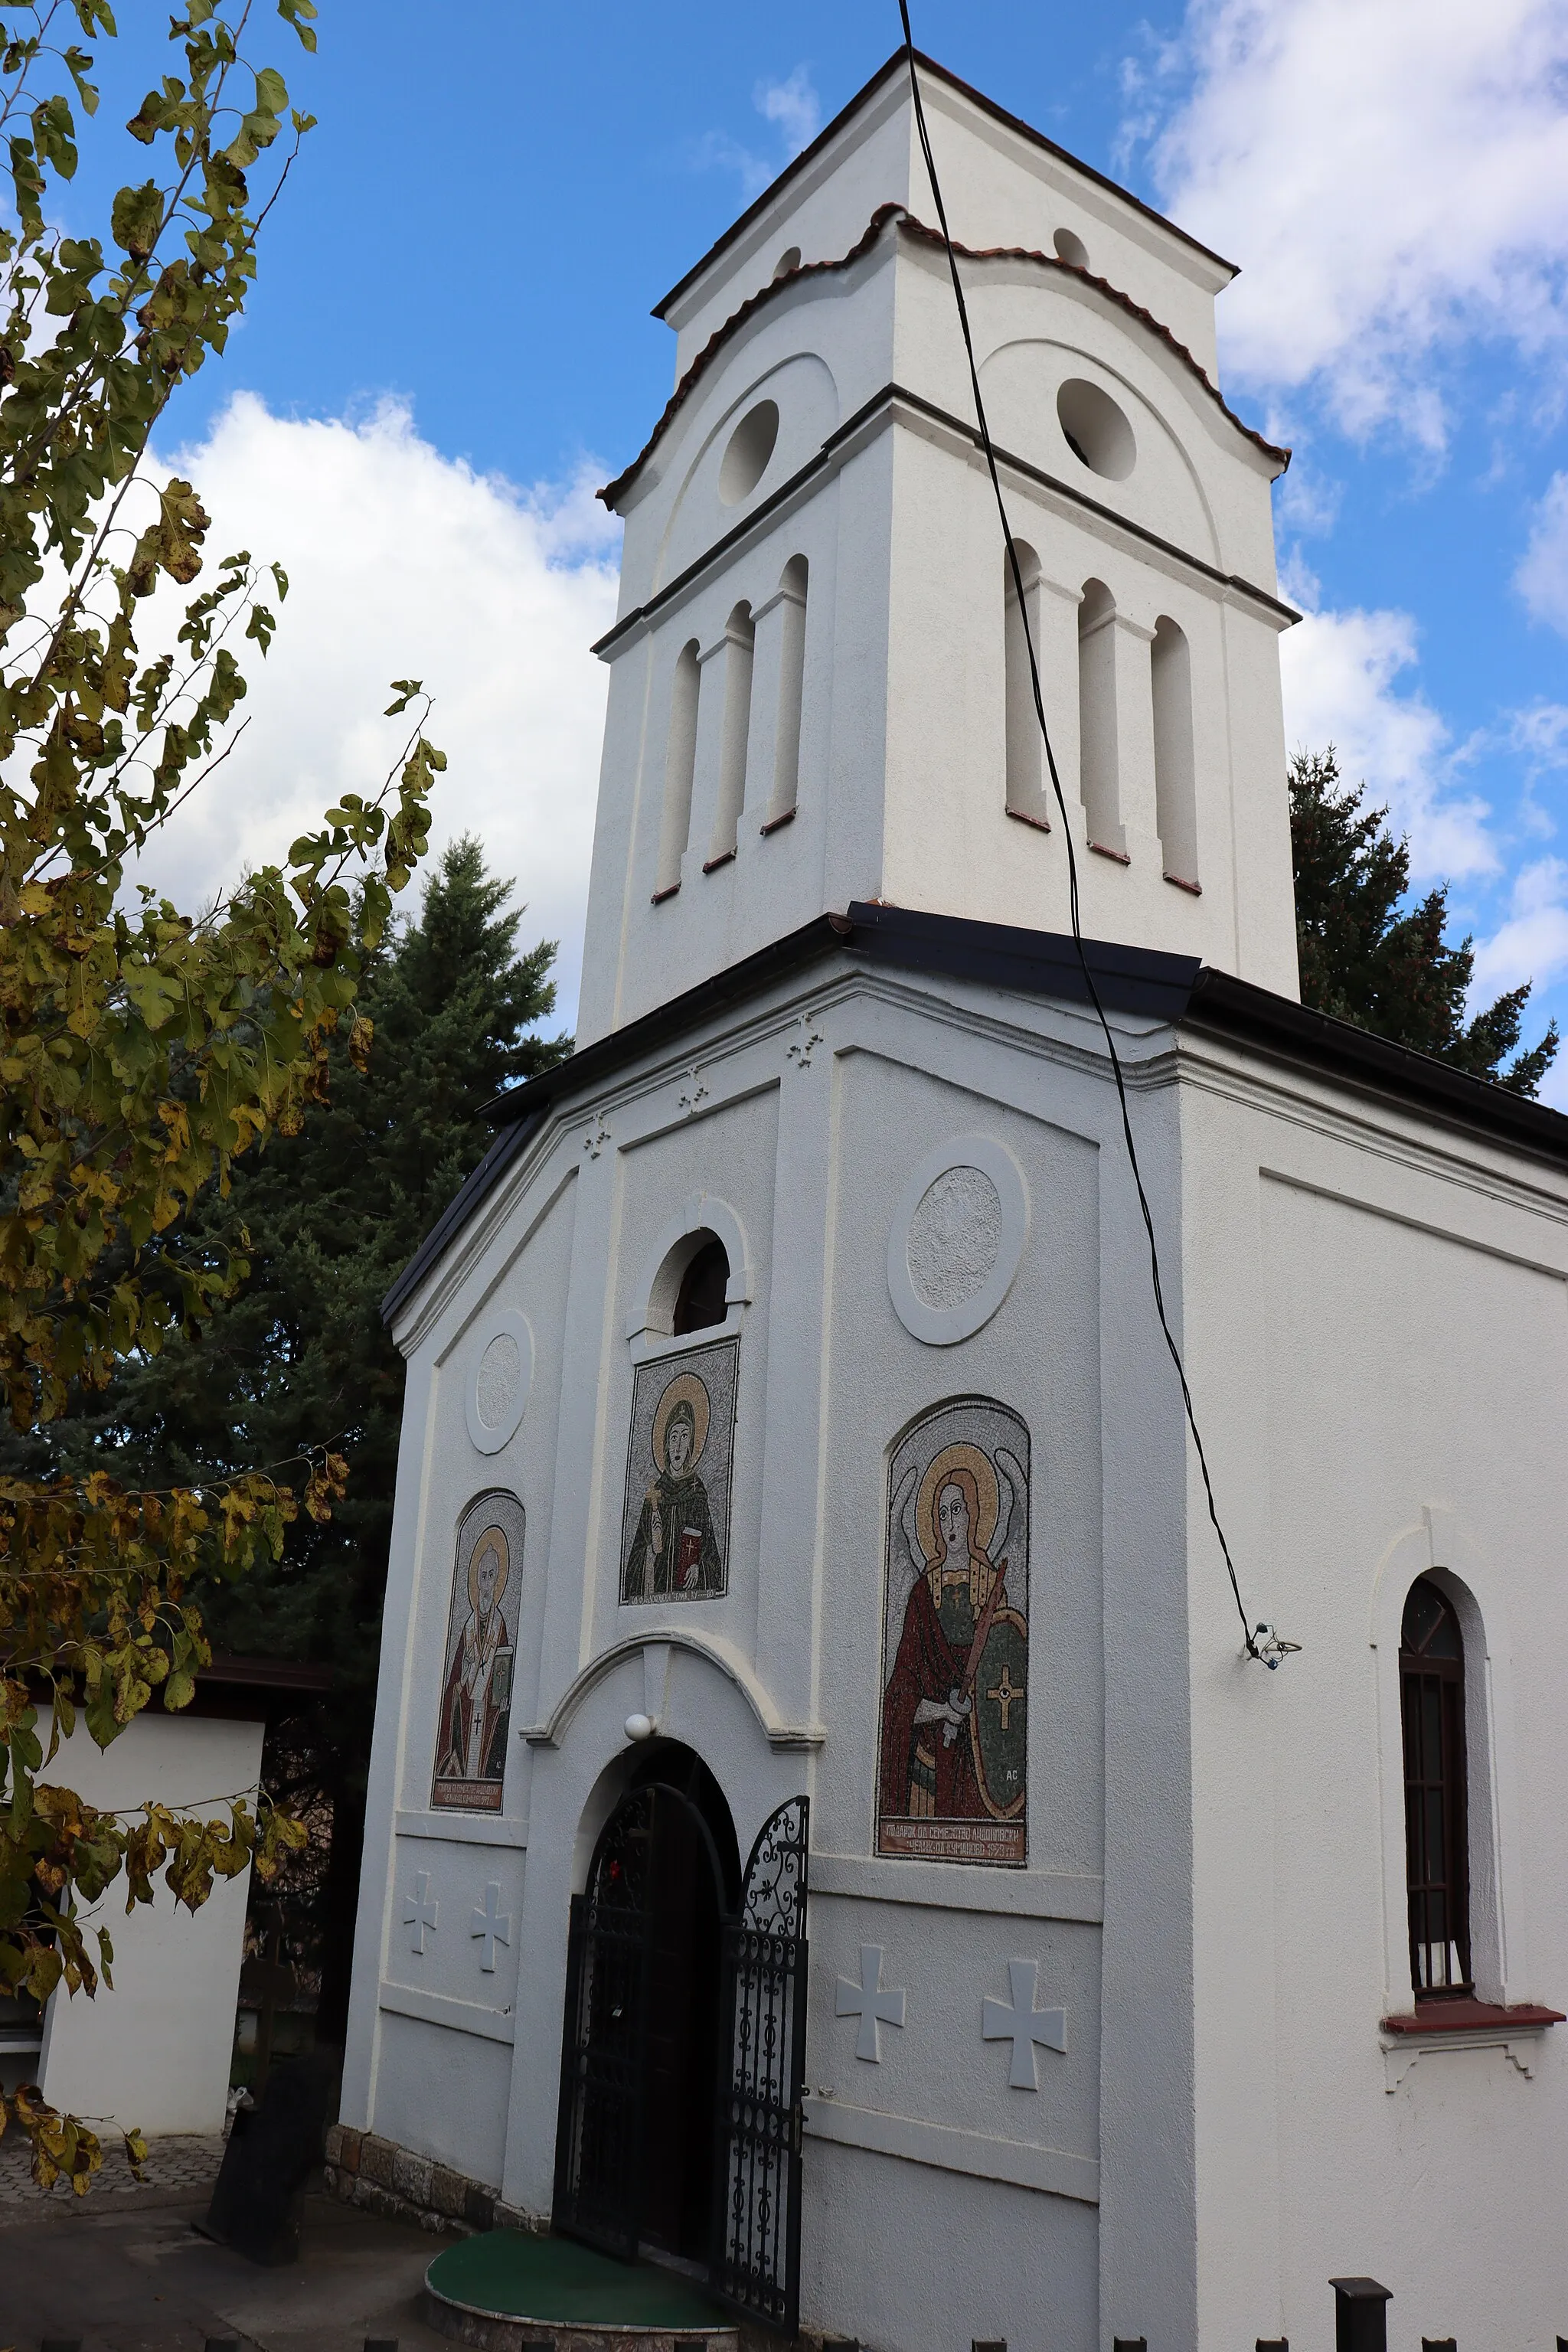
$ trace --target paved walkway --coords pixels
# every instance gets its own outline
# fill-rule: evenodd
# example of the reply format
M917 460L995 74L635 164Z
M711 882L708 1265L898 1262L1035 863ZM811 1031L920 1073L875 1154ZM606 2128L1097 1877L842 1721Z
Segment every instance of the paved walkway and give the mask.
M145 2191L91 2192L85 2200L37 2196L24 2209L7 2198L0 2213L0 2352L37 2352L44 2336L79 2337L83 2352L201 2352L207 2336L237 2336L246 2352L360 2352L366 2336L399 2338L402 2352L453 2352L449 2341L427 2328L418 2315L424 2273L444 2239L315 2194L306 2197L301 2260L284 2268L262 2269L203 2238L193 2226L207 2198L167 2187Z
M187 2200L210 2192L219 2168L225 2144L222 2137L169 2137L150 2141L143 2186L132 2178L118 2134L105 2139L102 2169L94 2177L88 2201L94 2206L110 2200L119 2208L132 2200L144 2206L168 2201L172 2192ZM78 2201L63 2181L47 2193L37 2190L31 2178L31 2148L22 2134L12 2125L0 2140L0 2223L16 2208L31 2210Z

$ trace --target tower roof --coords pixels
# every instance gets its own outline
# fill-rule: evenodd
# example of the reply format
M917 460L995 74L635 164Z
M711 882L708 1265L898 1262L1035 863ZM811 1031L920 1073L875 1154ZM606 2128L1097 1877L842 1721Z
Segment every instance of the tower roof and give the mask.
M798 153L661 299L651 313L661 320L717 257L736 241L792 181L799 176L892 77L907 69L906 51L899 47L816 137L810 144ZM1198 240L1119 184L1001 106L919 49L913 54L921 69L960 94L994 120L1115 196L1194 251L1235 278L1240 268Z

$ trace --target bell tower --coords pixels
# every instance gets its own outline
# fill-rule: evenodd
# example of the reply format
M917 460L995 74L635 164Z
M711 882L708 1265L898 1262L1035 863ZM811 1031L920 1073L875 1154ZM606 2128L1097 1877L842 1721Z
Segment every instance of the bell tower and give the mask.
M1044 930L1068 929L1068 859L1033 712L1023 629L979 442L959 330L900 52L658 306L677 336L675 391L643 450L602 495L626 520L620 614L598 649L612 669L588 912L580 1043L624 1024L823 913L862 898ZM922 93L964 282L1080 877L1084 929L1091 937L1184 953L1294 998L1298 982L1278 636L1296 617L1277 595L1269 489L1289 459L1236 416L1217 390L1213 309L1233 267L938 67L921 61Z

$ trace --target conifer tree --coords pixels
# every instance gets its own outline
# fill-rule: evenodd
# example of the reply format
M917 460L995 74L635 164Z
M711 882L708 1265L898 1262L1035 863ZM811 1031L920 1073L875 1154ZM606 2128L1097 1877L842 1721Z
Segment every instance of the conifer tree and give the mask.
M1414 905L1407 905L1409 845L1388 830L1386 810L1363 808L1365 787L1343 784L1332 745L1321 754L1299 751L1289 764L1289 792L1302 1002L1526 1096L1534 1096L1556 1053L1560 1037L1554 1021L1533 1047L1519 1050L1531 982L1524 982L1466 1021L1465 1005L1474 972L1473 940L1447 940L1447 885L1433 889Z
M500 1090L560 1059L571 1040L534 1034L553 1008L552 941L518 954L510 885L488 874L480 845L465 836L436 862L416 924L391 928L361 984L359 1007L374 1032L364 1069L334 1045L329 1102L302 1129L237 1163L228 1201L208 1200L203 1227L215 1246L237 1245L243 1227L250 1276L242 1292L191 1339L122 1373L98 1409L64 1425L76 1466L111 1447L122 1472L157 1485L209 1481L236 1462L284 1464L325 1432L348 1465L347 1489L330 1519L302 1528L277 1561L201 1595L211 1641L225 1651L331 1664L333 1689L268 1759L269 1786L300 1812L325 1800L334 1820L331 1870L308 1917L290 1916L323 1950L322 2030L342 2027L403 1395L403 1360L380 1318L380 1300L494 1137L485 1108Z

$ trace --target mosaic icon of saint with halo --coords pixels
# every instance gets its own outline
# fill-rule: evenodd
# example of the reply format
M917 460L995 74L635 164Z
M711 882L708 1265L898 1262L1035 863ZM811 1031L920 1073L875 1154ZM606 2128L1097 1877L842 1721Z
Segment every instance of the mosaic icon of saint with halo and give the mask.
M523 1513L513 1496L499 1494L482 1497L466 1512L459 1528L447 1632L447 1664L438 1717L431 1803L433 1807L498 1811L501 1810L515 1653L516 1597L522 1557Z
M732 1340L639 1367L635 1377L623 1533L622 1602L717 1596L726 1591L731 1473L739 1344Z
M1029 1436L1018 1416L985 1400L968 1400L938 1409L904 1437L890 1466L878 1846L884 1854L1019 1865L1026 1860Z

